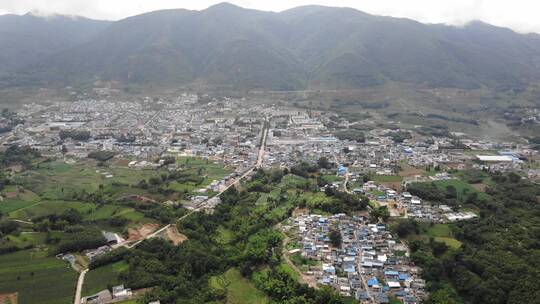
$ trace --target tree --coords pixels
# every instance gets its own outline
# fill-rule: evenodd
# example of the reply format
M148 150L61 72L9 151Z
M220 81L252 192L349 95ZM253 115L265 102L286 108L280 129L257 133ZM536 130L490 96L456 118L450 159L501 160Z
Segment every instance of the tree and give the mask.
M325 186L324 194L325 192L326 196L333 196L335 195L335 191L332 187L328 186L326 188Z
M457 197L457 192L456 188L452 185L448 185L446 188L446 196L447 198L456 199Z
M319 158L317 162L318 167L322 169L329 169L331 168L331 164L326 157L323 156Z
M339 248L341 247L342 239L341 233L336 229L332 229L329 233L329 238L332 245L333 246L337 248Z

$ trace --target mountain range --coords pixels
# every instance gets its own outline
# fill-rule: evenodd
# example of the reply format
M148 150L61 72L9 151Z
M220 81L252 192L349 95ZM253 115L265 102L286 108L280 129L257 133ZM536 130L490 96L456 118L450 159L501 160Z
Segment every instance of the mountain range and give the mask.
M26 85L53 86L92 82L98 79L123 83L175 86L198 84L237 89L297 90L302 89L342 89L375 86L391 81L431 87L519 89L540 81L540 34L522 34L480 22L472 22L460 27L437 24L425 24L407 19L370 15L354 9L313 6L303 6L278 13L245 9L225 2L200 11L179 9L150 12L114 22L64 16L0 15L0 82L3 86Z

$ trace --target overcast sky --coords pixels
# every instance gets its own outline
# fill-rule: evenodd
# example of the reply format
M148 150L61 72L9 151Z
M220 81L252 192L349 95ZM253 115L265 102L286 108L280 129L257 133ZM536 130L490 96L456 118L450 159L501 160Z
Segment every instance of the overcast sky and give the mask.
M352 7L374 14L409 18L428 23L443 23L460 25L472 20L480 20L500 26L508 27L520 32L535 32L540 33L540 0L230 0L230 2L243 7L274 11L280 11L301 5L312 4ZM199 10L223 1L201 0L0 0L0 14L10 13L23 14L29 11L39 11L43 13L55 13L86 16L90 18L115 20L149 11L171 8L183 8Z

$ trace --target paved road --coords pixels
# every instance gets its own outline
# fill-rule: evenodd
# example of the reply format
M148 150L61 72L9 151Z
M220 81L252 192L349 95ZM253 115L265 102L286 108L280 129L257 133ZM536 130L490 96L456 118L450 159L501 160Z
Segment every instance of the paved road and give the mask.
M255 165L244 172L241 176L237 178L230 184L213 197L218 197L230 188L253 172L257 168L262 166L263 159L265 152L267 137L269 129L265 123L262 130L262 136L261 144L259 148L258 157ZM142 239L132 244L124 244L125 247L130 248L134 248L143 241L157 236L167 230L172 224L168 224L163 227L148 235ZM88 269L84 269L80 274L78 279L76 292L75 299L75 304L81 304L81 294L82 288L84 281L85 275L88 271ZM206 207L207 203L213 198L210 198L203 202L196 208L176 220L176 223L181 221L186 218L192 214L201 210ZM159 114L158 111L147 123ZM123 246L119 246L119 248Z
M85 269L80 273L77 284L75 296L74 304L81 304L81 298L82 288L84 281L85 276L88 271L88 269Z
M183 220L192 214L201 210L205 208L210 200L216 197L219 197L231 187L238 183L250 174L257 168L261 167L263 159L265 152L266 143L269 130L265 123L262 130L262 137L261 144L259 149L258 156L255 166L251 167L247 170L239 177L218 193L213 197L206 200L202 202L199 206L176 220L176 224L177 223ZM135 247L143 241L151 238L155 237L163 232L171 226L171 224L169 224L152 233L148 235L142 239L130 245L125 245L126 248L131 248Z

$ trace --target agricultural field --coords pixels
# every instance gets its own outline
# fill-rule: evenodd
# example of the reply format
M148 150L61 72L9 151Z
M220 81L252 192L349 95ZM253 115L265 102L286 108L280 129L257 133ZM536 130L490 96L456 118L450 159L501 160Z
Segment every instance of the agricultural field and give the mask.
M458 199L464 201L470 193L474 192L478 193L478 197L482 199L488 199L491 197L487 194L479 191L474 187L470 184L462 180L458 179L451 179L449 180L445 180L435 181L434 184L442 191L446 191L447 186L451 185L455 188L457 193Z
M461 247L461 242L454 238L451 230L449 225L447 224L435 224L427 230L427 234L429 237L433 237L436 241L443 242L449 247L452 248L456 249L460 247Z
M249 280L243 277L237 269L234 268L230 269L222 275L210 278L210 286L217 289L227 290L227 304L265 304L270 302L264 293L256 288Z
M89 296L97 293L103 290L123 283L119 280L119 274L123 271L127 270L128 266L127 262L123 261L99 267L91 270L86 274L82 292L82 296Z
M395 182L401 182L403 179L403 177L399 175L374 175L373 177L373 181L376 182L380 183Z
M20 248L24 248L30 246L36 246L44 244L47 236L45 232L22 232L18 235L9 235L5 236L1 241L0 239L0 244L2 247L7 246L14 246ZM5 244L2 242L6 242Z
M0 255L0 292L1 293L19 292L19 304L32 304L39 300L39 303L50 304L71 303L73 298L78 274L71 268L69 264L56 258L47 256L47 252L43 251L29 250Z
M96 208L94 204L90 203L77 202L57 201L42 201L37 203L10 213L9 216L14 219L25 220L29 220L35 217L44 216L55 214L59 214L66 210L71 209L77 210L83 214L87 214L93 212Z
M21 187L8 186L0 194L4 198L0 202L0 212L6 214L19 209L31 206L34 204L38 203L40 199L39 196L32 192Z
M199 176L203 176L204 180L201 186L205 186L216 180L220 180L234 171L229 168L225 168L220 164L210 160L206 160L201 158L191 157L179 157L177 160L177 164L181 165L184 169L195 172Z
M136 170L125 167L96 167L85 163L69 164L54 161L39 164L38 169L26 171L18 174L14 177L14 182L31 190L38 194L44 199L54 200L61 199L70 193L83 191L90 193L98 190L100 185L106 185L114 183L123 184L135 184L144 179L159 175L159 171L153 170ZM113 177L106 177L111 174Z

